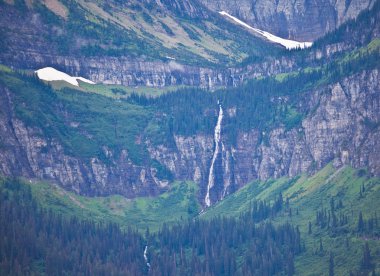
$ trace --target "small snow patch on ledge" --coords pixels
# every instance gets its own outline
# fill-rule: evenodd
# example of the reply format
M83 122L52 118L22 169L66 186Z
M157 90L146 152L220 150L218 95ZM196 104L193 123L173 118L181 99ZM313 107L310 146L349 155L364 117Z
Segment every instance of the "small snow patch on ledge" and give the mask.
M78 80L79 80L83 82L91 84L96 84L90 80L87 79L82 77L73 77L63 72L59 71L54 68L50 67L46 67L35 71L39 79L47 81L64 81L71 84L75 86L79 86Z

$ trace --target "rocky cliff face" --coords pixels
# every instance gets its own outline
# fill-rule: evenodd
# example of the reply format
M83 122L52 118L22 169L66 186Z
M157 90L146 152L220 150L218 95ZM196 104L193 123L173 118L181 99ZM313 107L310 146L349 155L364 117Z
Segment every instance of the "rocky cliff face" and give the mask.
M312 173L332 162L337 167L347 164L356 167L366 167L373 175L380 175L380 146L378 142L380 138L380 79L379 70L371 70L345 78L331 85L307 92L296 108L307 113L300 127L289 129L280 127L264 133L254 129L245 132L239 131L235 144L231 144L224 131L222 119L219 149L215 154L214 136L210 135L195 135L188 137L175 135L173 145L157 145L148 140L145 141L150 157L158 161L171 171L176 180L193 180L200 185L200 200L205 204L205 197L211 173L215 183L209 190L211 204L221 199L226 195L254 180L263 180L285 176L295 176L303 172ZM157 170L149 165L136 165L130 159L126 150L121 149L120 154L114 153L104 145L102 150L107 158L107 162L95 157L86 159L70 156L56 140L46 138L38 128L30 127L14 116L12 96L7 89L2 87L0 93L0 173L6 175L21 175L25 177L51 180L59 183L64 187L82 194L96 195L120 194L130 197L146 195L155 195L166 189L168 181L157 176ZM236 109L224 109L225 118L236 116ZM215 102L215 116L218 116L218 107Z
M97 83L110 84L115 84L127 86L136 86L159 87L180 85L195 86L210 89L220 86L231 86L241 84L243 79L242 72L233 73L239 70L229 69L214 69L184 65L178 63L174 61L161 62L159 61L146 61L133 59L125 57L97 57L87 58L53 55L47 55L39 53L21 53L9 58L6 63L18 68L25 68L33 69L45 67L47 65L54 67L74 76L83 76Z
M113 157L113 153L105 145L102 149L111 162L105 163L97 158L83 159L67 155L60 143L53 139L47 139L39 129L29 127L23 122L16 118L14 114L11 94L6 88L0 87L0 174L5 175L23 176L27 178L34 178L50 180L57 182L68 190L72 190L78 193L92 196L97 195L122 194L129 197L156 195L164 190L169 181L156 178L157 170L146 166L138 166L132 163L126 150L122 150L118 158Z
M252 64L242 67L221 69L192 66L180 64L173 60L169 61L146 61L128 58L129 57L86 57L64 56L34 52L16 52L11 55L2 55L2 62L17 68L30 69L35 70L46 66L50 66L74 76L83 76L97 83L110 84L115 84L127 86L136 86L159 87L178 85L194 86L212 90L218 87L235 87L242 84L247 78L266 76L290 71L297 66L296 62L290 58L280 58L276 60L269 60L264 62Z
M243 186L248 182L258 179L263 180L285 176L293 177L301 173L312 173L322 168L331 161L337 168L345 164L357 167L366 167L371 174L380 175L380 161L377 157L380 153L380 146L378 142L380 137L380 78L378 69L350 77L322 89L311 91L305 99L299 104L299 108L308 110L308 116L303 120L300 128L288 130L281 128L274 129L269 133L261 133L254 129L248 132L240 132L234 145L229 144L222 131L222 149L216 160L216 167L214 171L217 185L211 190L211 198L213 202L220 200L228 193ZM214 147L213 136L175 137L176 148L161 146L157 148L149 147L150 155L164 164L180 179L191 179L200 184L203 197L206 192L207 180Z
M230 53L236 51L236 58L244 57L248 54L238 49L246 47L238 40L257 39L246 33L237 40L232 34L234 27L221 36L221 30L216 30L213 26L224 19L214 19L214 23L205 20L211 13L196 1L171 1L147 0L124 3L117 1L95 1L73 2L73 10L83 11L77 14L72 13L69 18L56 17L38 1L34 1L34 6L22 8L18 2L13 5L0 4L0 25L2 30L0 34L0 63L18 69L29 69L36 70L44 67L51 66L72 75L80 75L99 83L139 86L159 87L173 85L186 85L212 89L219 86L231 86L240 84L244 77L241 69L226 69L225 64L216 64L219 59L225 62L230 62ZM218 47L225 39L232 48ZM94 17L100 20L98 25L90 25ZM266 68L260 68L256 74L267 72ZM83 30L73 32L72 30L84 25ZM184 59L189 63L198 64L193 66L184 65ZM189 24L193 21L200 22L198 26ZM75 17L81 25L75 25ZM206 48L200 46L205 40ZM110 33L109 37L99 35ZM206 26L211 25L210 30ZM86 20L92 18L91 22Z
M221 123L221 135L217 152L213 135L200 134L189 137L174 135L174 145L157 145L150 140L145 141L150 157L166 166L177 180L193 180L200 185L200 200L207 206L205 197L209 189L211 204L251 181L288 176L292 177L304 172L311 173L331 162L337 167L347 164L357 167L366 167L373 175L380 175L380 146L378 142L380 138L380 78L378 70L362 72L328 86L307 92L296 108L307 114L300 127L293 129L277 128L265 133L253 129L238 133L235 144L230 143ZM158 178L157 170L148 164L136 165L130 160L127 150L121 149L120 155L113 152L105 145L101 148L108 162L95 157L84 159L69 155L57 140L45 138L41 129L29 126L15 117L11 93L0 85L0 174L46 179L57 182L68 189L87 195L121 194L130 197L158 194L167 188L168 180ZM46 46L43 40L31 44L27 39L20 44L20 38L16 38L17 46L13 50L1 55L1 62L20 68L34 69L49 65L73 75L81 75L96 82L134 86L143 85L147 86L188 85L212 89L218 86L238 86L247 78L270 75L289 71L297 67L296 60L288 57L250 65L243 68L213 69L181 65L174 61L160 62L133 60L129 58L61 56ZM256 1L251 7L248 1L241 1L239 11L249 19L251 10L256 10L256 17L261 20L262 28L275 22L274 27L288 24L287 31L305 26L302 32L311 32L314 37L326 32L330 15L309 2L297 2L291 5L284 0L273 3ZM332 7L337 15L333 24L339 24L359 10L371 5L370 1L353 1L343 2L347 10L343 13L338 9L343 1L321 6ZM341 43L310 51L309 59L320 59L357 46ZM236 2L204 1L207 5L219 9L237 7ZM196 16L198 9L191 13L192 7L188 2L183 2L186 6L188 16ZM311 24L322 12L325 16L320 23L326 27ZM224 117L234 117L236 113L233 108L224 110ZM374 37L378 36L379 28L375 18L372 23L375 28ZM211 173L215 185L207 189ZM180 10L182 2L174 1L174 5ZM290 19L303 13L295 23ZM215 102L215 117L218 117L218 106ZM272 16L279 11L284 17ZM19 52L17 47L31 50ZM36 31L32 28L25 33L32 33ZM306 24L307 17L312 20ZM23 30L28 28L24 22ZM158 6L161 1L154 1ZM363 36L365 41L369 36Z
M373 5L374 0L354 0L350 1L342 0L325 0L321 1L301 0L292 1L286 0L273 1L261 0L247 0L239 1L217 0L201 0L202 3L210 9L216 11L224 10L253 26L275 34L281 37L293 39L301 41L313 41L336 28L349 19L355 18L361 11Z
M64 30L59 27L47 28L40 14L31 12L25 14L25 20L15 20L21 16L18 11L10 6L0 6L0 10L5 14L0 19L0 25L5 26L0 38L0 63L8 65L18 69L38 69L49 65L70 74L83 76L97 83L118 84L129 86L141 86L158 87L174 85L180 85L197 86L211 90L217 87L237 86L243 83L247 78L277 74L291 71L299 67L291 57L274 59L269 58L262 62L234 68L208 68L204 66L192 66L180 64L174 60L158 61L148 61L129 56L123 56L113 57L105 55L101 56L85 57L78 54L78 49L85 44L91 42L76 38L72 38L70 49L74 53L64 55L59 53L62 51L59 39ZM238 6L235 1L205 1L205 4L214 10L225 9L236 15L240 14L257 21L257 24L265 24L261 28L277 33L282 31L271 30L269 26L275 26L274 21L282 28L302 28L285 32L303 35L302 33L312 34L314 38L326 32L319 29L318 24L310 23L314 20L319 20L319 14L312 17L306 14L313 11L307 5L314 5L307 2L300 2L293 5L284 0L277 3L240 1ZM190 1L146 1L145 5L153 5L165 15L165 10L173 10L188 17L204 18L211 13L202 12L201 5L197 5ZM357 14L361 10L373 4L370 0L356 1L339 1L335 4L328 2L314 8L324 15L328 14L317 9L331 9L342 14L340 6L347 5L346 10L339 23L332 25L331 30L347 19ZM322 49L316 48L311 52L309 60L326 58L335 53L353 49L347 38L344 42L324 45ZM379 27L375 18L365 27L364 34L358 34L354 41L364 40L367 44L369 38L379 36ZM299 20L290 24L281 21L282 10L286 10L284 20L289 21L294 17ZM317 28L319 33L315 35L308 27ZM56 36L58 41L48 41L47 37ZM252 17L251 12L260 15L260 18Z

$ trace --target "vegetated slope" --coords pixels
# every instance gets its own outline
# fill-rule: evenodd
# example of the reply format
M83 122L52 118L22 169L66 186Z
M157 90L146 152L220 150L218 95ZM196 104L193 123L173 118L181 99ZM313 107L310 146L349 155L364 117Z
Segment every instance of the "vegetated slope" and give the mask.
M332 161L357 167L368 166L371 173L378 174L377 143L379 112L375 103L379 101L378 86L378 67L379 43L375 38L366 46L347 53L323 65L262 79L251 80L241 87L208 93L198 88L185 89L152 98L134 94L124 99L119 97L120 90L112 90L103 96L85 89L65 87L60 90L54 90L34 77L4 68L0 72L1 86L2 125L1 170L3 174L55 180L66 188L81 194L94 195L120 194L130 197L156 195L168 189L170 182L174 180L192 180L200 186L199 199L203 203L213 150L213 132L216 123L219 99L226 114L221 127L222 154L216 157L215 173L219 183L211 193L212 203L222 199L224 195L239 189L249 181L316 171Z
M301 275L323 275L328 274L330 263L330 256L333 256L335 275L347 275L351 272L355 275L360 271L365 275L375 269L380 270L380 244L379 240L380 226L378 219L380 208L379 202L380 194L380 178L370 178L364 169L356 170L348 166L337 169L330 164L314 175L303 175L292 178L284 178L262 182L254 182L228 197L201 216L206 220L216 216L234 217L249 210L264 210L261 205L263 201L268 205L274 205L280 193L284 201L283 209L280 213L267 212L268 219L276 224L288 222L299 227L305 249L295 260L296 274ZM371 260L367 263L363 263L363 249L368 242L371 254Z
M379 228L377 218L379 191L379 180L372 175L379 175L379 39L365 32L360 47L327 60L322 53L318 64L286 74L248 81L241 87L208 93L201 89L189 88L152 98L136 94L120 96L120 88L91 92L91 87L54 89L27 73L15 71L2 66L0 72L0 168L3 175L26 177L32 188L32 194L18 181L6 179L1 186L1 274L14 272L26 274L31 271L53 273L58 269L66 272L101 273L106 270L117 273L128 273L189 274L290 274L322 274L334 270L336 274L379 272ZM222 201L193 221L204 202L207 182L211 167L217 184L210 191L211 204ZM220 108L218 102L225 111L221 126L220 152L215 157L215 166L209 166L215 151L213 136ZM126 225L149 229L143 237L132 230L120 231ZM61 185L65 190L49 185L32 184L46 178ZM86 198L76 194L91 196L123 195L128 198L162 195L154 198L127 199L119 196ZM44 207L65 216L61 218L35 206ZM105 219L122 225L97 225ZM172 181L193 179L199 187L189 183ZM92 218L97 222L83 222L82 218ZM74 215L80 220L68 220L66 216ZM164 226L158 231L161 221L173 227ZM57 249L75 254L61 254ZM234 215L232 219L219 216Z
M380 184L379 178L370 178L364 170L357 170L347 167L337 170L330 164L312 177L305 175L294 178L252 183L194 219L196 214L191 215L188 221L179 219L178 223L164 224L157 232L158 221L151 225L155 228L140 228L145 235L137 233L133 228L147 218L145 213L133 214L136 224L118 219L119 224L112 223L116 215L101 218L95 216L95 206L79 198L83 215L77 209L66 194L57 193L51 187L39 188L37 183L25 184L15 179L3 179L0 186L1 194L1 222L0 272L5 273L45 273L78 272L101 273L106 270L117 273L160 274L171 275L181 273L187 275L201 274L220 275L324 275L332 271L337 275L367 275L380 269L379 238L380 229L377 215ZM165 206L167 217L177 214L178 204ZM133 212L127 205L124 212ZM116 205L116 198L108 198ZM87 219L96 219L96 223ZM80 255L87 256L84 260Z
M361 47L328 59L322 54L319 63L288 73L260 79L247 80L244 86L209 93L194 87L163 95L153 99L136 94L120 99L124 92L116 89L103 93L106 97L91 92L91 88L64 87L60 90L54 90L29 74L2 68L0 73L1 85L0 103L3 111L1 115L1 172L5 175L13 175L57 181L62 186L83 195L101 195L120 194L132 198L139 196L157 195L167 190L173 180L191 180L199 185L199 200L203 205L209 176L214 176L218 184L211 191L212 204L253 180L315 172L331 161L338 165L349 164L355 167L367 166L372 174L379 174L378 145L379 129L378 92L379 46L375 23L368 24L372 31L363 32L364 39L354 24L345 24L341 44L347 40L347 28L355 32L353 46L357 40ZM215 166L211 166L214 146L213 135L218 115L218 100L226 114L221 125L221 152L216 155ZM379 3L372 10L365 13L358 19L358 29L366 22L377 22ZM36 3L35 9L47 9L44 5L40 6ZM302 60L303 52L294 52L299 54ZM8 8L13 6L2 4Z
M277 53L276 48L229 23L215 13L206 9L199 3L185 0L176 2L164 1L159 2L151 1L129 1L125 3L121 1L63 1L52 1L62 7L59 11L47 1L28 1L29 5L23 1L17 1L11 4L3 0L0 7L3 16L0 23L2 31L2 48L1 61L9 65L15 65L19 68L30 68L42 60L58 62L59 58L69 60L80 60L81 56L88 57L124 57L128 60L150 61L155 60L168 61L175 60L181 63L205 66L236 63L251 55L260 58ZM68 66L67 62L60 66Z
M151 235L148 228L144 237L130 226L124 230L120 230L119 225L110 223L102 223L96 224L92 221L79 220L75 217L62 216L42 208L35 199L28 186L15 179L4 179L0 186L1 206L0 204L1 222L0 273L5 274L48 274L77 273L100 274L109 273L113 274L154 275L174 275L180 273L188 275L201 274L221 275L254 274L271 274L285 272L292 274L294 270L293 257L301 252L301 238L298 229L287 223L277 227L269 223L256 226L250 218L226 219L215 219L211 221L190 220L182 225L178 225L170 229L164 225L161 231ZM241 257L247 260L241 263Z
M141 232L149 228L151 232L159 230L163 223L169 226L174 224L186 222L188 219L196 217L200 211L201 207L197 200L197 187L195 183L187 182L176 182L172 184L169 190L156 197L139 197L135 199L129 199L122 196L116 195L101 197L91 197L81 196L74 193L66 191L58 186L50 183L34 181L30 182L25 180L21 182L30 187L33 196L41 207L51 210L58 214L65 216L74 216L80 220L90 219L98 223L103 223L107 222L119 224L123 229L131 226Z
M0 217L1 222L0 271L1 275L36 275L58 275L67 273L72 274L120 274L137 275L144 271L144 262L142 251L145 243L141 235L130 227L122 232L118 225L104 222L99 224L89 221L79 220L75 217L63 217L56 213L41 209L37 202L33 197L29 187L15 180L2 180L0 188L1 192Z
M23 69L28 68L35 69L50 66L69 74L88 78L97 83L120 84L133 87L138 86L158 87L182 85L195 86L213 90L220 87L241 85L247 78L268 75L296 70L304 66L309 66L309 60L323 64L325 58L332 54L351 49L352 40L346 38L338 43L325 44L322 49L312 48L311 56L294 55L253 36L243 29L230 23L218 14L211 12L194 2L181 1L173 3L165 2L132 2L128 3L92 1L52 1L63 5L66 17L49 4L33 1L33 5L18 0L12 5L1 2L2 15L0 25L2 29L0 46L2 50L0 56L0 63ZM371 40L366 32L379 25L373 15L368 13L359 21L369 23L358 28L359 39L356 35L354 41ZM356 30L351 26L345 29L349 33Z

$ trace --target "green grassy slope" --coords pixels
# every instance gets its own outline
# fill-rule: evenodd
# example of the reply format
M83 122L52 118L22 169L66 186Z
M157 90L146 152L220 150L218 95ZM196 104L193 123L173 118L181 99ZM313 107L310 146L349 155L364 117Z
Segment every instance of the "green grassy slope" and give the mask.
M52 210L52 211L69 217L74 216L80 219L104 223L111 222L117 223L123 227L130 226L135 227L139 230L144 231L147 227L152 231L157 230L164 222L169 225L183 221L193 217L198 214L200 207L196 199L197 187L195 183L189 182L174 182L171 186L168 191L157 197L142 197L134 199L128 199L118 195L103 197L89 197L81 196L71 192L66 191L53 183L34 181L21 181L26 185L31 186L32 195L43 208ZM5 189L4 184L4 179L0 179L0 189Z
M0 2L0 11L5 14L15 14L7 19L7 27L3 27L3 38L6 42L0 45L4 52L11 53L25 41L31 38L31 42L36 41L61 55L87 56L126 56L139 59L168 61L175 60L186 64L216 66L224 66L238 63L248 58L253 59L259 59L272 56L284 50L257 37L227 21L217 14L195 4L189 10L178 8L176 3L155 3L155 1L139 1L133 0L125 2L116 0L110 1L86 1L82 0L72 1L67 0L53 1L28 1L28 6L22 1L4 1ZM17 17L31 18L38 13L44 25L32 25L40 31L35 33L24 28L28 35L21 36L15 31L19 24ZM62 30L57 34L56 29ZM8 39L12 36L12 43Z
M262 182L253 182L209 209L204 213L200 215L200 219L210 219L221 216L236 217L249 210L255 200L264 200L271 203L281 192L285 202L289 200L281 212L269 220L279 225L288 222L300 229L304 251L295 258L296 275L328 275L329 260L330 252L334 255L335 275L348 275L350 271L359 271L361 267L360 262L362 258L364 244L368 241L376 272L380 272L380 226L377 222L371 231L367 230L368 220L380 212L380 179L369 177L363 169L359 170L346 166L336 170L331 164L312 176L302 175L292 179L284 178ZM185 222L190 218L197 218L200 207L196 200L197 188L196 184L189 182L174 182L169 191L156 198L147 198L127 199L120 196L98 197L91 198L79 196L50 183L24 181L25 185L30 185L33 196L42 207L67 216L74 216L80 219L91 220L98 222L116 222L122 227L133 226L143 232L148 226L151 231L156 231L165 223L169 225ZM316 213L324 208L329 214L332 198L334 202L335 214L339 217L343 215L347 217L347 223L333 227L331 223L323 228L316 224ZM366 229L362 232L358 232L358 216L362 212ZM0 189L4 189L3 181L0 181ZM311 225L311 233L309 233L309 221ZM321 241L323 248L322 252L320 248Z
M365 221L380 213L380 178L369 178L363 170L356 170L347 166L337 170L329 165L311 177L304 175L291 179L284 178L262 182L253 182L206 211L201 217L207 219L217 216L235 216L249 209L254 200L264 200L271 201L280 193L290 201L291 216L289 210L282 211L273 221L277 223L288 221L300 227L301 235L305 243L306 250L296 260L296 271L298 275L328 275L329 252L333 252L334 258L336 275L348 275L350 270L355 271L359 269L363 246L367 240L372 252L373 262L376 266L376 271L380 270L380 225L375 226L374 232L357 234L359 212L362 212ZM343 206L336 209L336 214L348 216L348 223L342 226L321 228L316 225L316 213L325 207L329 211L332 197L336 206L340 200ZM312 234L308 234L309 222L312 226ZM320 241L322 239L323 251L319 252ZM364 186L365 191L360 196L360 189Z
M10 90L13 99L15 115L28 126L40 128L46 138L54 138L59 140L67 153L84 159L96 156L103 160L107 160L101 148L105 146L119 154L122 148L128 150L129 157L137 164L141 164L146 156L146 151L144 147L135 141L142 135L150 120L154 118L152 109L92 93L84 93L80 90L66 87L56 91L34 77L19 74L13 71L7 71L6 67L0 71L0 84Z

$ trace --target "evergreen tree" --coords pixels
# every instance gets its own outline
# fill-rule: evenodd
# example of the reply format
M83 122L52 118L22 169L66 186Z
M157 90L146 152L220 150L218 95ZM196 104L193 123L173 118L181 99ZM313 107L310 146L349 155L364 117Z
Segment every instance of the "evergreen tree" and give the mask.
M363 248L363 254L361 262L361 268L364 270L371 270L372 268L372 259L370 249L368 243L369 242L366 242Z
M362 233L364 230L364 224L362 212L360 211L358 220L358 224L357 229L359 233Z
M329 263L329 276L334 276L334 260L332 252L330 250Z
M324 252L323 243L322 242L322 238L320 238L319 247L319 252L322 253Z

